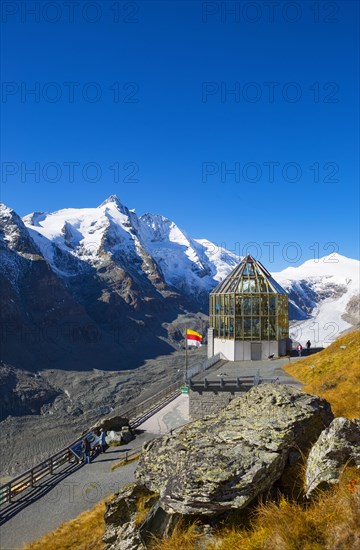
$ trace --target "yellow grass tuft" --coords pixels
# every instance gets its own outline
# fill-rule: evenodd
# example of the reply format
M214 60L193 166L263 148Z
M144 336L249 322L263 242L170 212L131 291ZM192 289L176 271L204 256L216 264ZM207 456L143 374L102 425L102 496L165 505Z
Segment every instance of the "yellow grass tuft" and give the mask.
M150 546L150 550L193 550L196 548L200 548L195 544L203 537L199 532L196 524L193 524L185 528L181 520L175 527L171 537L162 540L156 539L154 541Z
M360 330L356 330L340 338L324 350L286 366L285 370L295 378L305 383L304 391L323 397L330 403L335 416L344 416L351 419L360 416Z
M311 504L307 503L301 504L290 502L283 497L278 503L271 502L259 505L254 518L251 531L233 530L229 534L225 529L221 535L222 544L218 547L222 550L253 550L258 549L271 550L275 548L281 550L350 550L360 547L360 471L354 468L349 468L344 471L340 484L335 486L331 491L320 493L317 500ZM207 550L216 550L214 545Z
M105 502L100 502L90 510L82 513L75 519L62 524L53 532L45 535L36 542L26 545L22 550L103 550L104 544L102 541L102 537L105 531L105 524L104 520Z

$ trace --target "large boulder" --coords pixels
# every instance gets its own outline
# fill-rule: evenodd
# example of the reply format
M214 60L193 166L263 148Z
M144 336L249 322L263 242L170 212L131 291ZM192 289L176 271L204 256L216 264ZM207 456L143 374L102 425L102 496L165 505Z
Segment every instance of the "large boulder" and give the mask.
M131 429L129 426L125 426L120 430L122 431L117 432L112 430L107 433L106 437L106 441L108 445L112 444L119 445L125 444L130 442L131 441L136 438L135 437Z
M244 508L259 494L269 489L281 477L290 454L296 451L306 451L317 439L324 428L334 419L330 406L324 399L307 394L291 386L265 384L254 388L234 400L221 412L188 425L175 435L162 437L145 444L136 471L136 480L150 490L160 493L160 505L165 512L187 515L215 515L233 508Z
M360 467L360 423L357 421L351 421L342 417L334 419L330 426L323 431L310 452L308 457L306 471L306 494L309 498L313 492L318 489L324 489L338 482L343 468L346 464L353 465Z
M118 446L122 445L121 432L117 432L110 430L112 431L107 432L106 438L106 442L108 445L112 444Z

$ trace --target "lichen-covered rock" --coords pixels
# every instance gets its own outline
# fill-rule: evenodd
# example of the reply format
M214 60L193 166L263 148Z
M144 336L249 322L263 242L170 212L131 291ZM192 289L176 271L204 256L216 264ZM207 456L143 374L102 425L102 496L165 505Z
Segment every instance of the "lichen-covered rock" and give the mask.
M106 441L108 445L112 444L119 445L128 443L134 439L135 439L135 437L130 427L129 426L125 426L119 431L114 431L112 430L107 433L106 437Z
M106 442L108 445L112 444L120 446L122 442L121 436L121 432L109 431L106 436Z
M106 503L106 511L104 516L106 527L106 531L102 541L106 544L104 550L146 550L141 538L137 522L137 516L139 512L139 502L140 498L146 498L151 506L158 498L144 487L132 483L125 486L120 492L115 494L112 500Z
M233 508L244 508L258 495L267 490L281 477L289 455L295 449L305 451L314 443L323 429L334 419L330 406L324 399L304 393L293 387L265 384L252 389L234 400L221 412L185 426L178 434L153 440L145 445L136 471L136 479L150 490L160 493L160 505L168 513L207 515L220 513Z
M311 450L307 461L306 474L306 494L308 498L316 489L325 489L330 485L338 482L343 467L347 464L353 464L360 468L360 425L355 421L351 421L342 417L334 419L330 426L323 431Z

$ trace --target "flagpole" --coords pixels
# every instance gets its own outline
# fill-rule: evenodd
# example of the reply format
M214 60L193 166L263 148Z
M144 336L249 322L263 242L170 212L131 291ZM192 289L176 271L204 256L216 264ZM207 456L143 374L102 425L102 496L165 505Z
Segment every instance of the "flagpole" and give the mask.
M188 350L187 333L187 327L185 327L185 338L186 342L185 347L185 387L187 384L187 376L188 358Z

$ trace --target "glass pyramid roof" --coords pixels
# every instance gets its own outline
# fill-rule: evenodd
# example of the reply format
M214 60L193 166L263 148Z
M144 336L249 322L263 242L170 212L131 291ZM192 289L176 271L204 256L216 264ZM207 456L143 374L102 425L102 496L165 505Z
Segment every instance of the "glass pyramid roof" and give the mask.
M226 294L237 293L241 294L246 293L287 294L285 290L276 282L268 271L259 261L255 260L252 256L248 255L239 263L229 275L212 290L211 294Z

